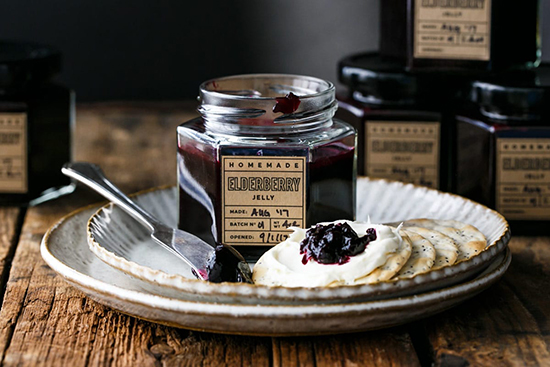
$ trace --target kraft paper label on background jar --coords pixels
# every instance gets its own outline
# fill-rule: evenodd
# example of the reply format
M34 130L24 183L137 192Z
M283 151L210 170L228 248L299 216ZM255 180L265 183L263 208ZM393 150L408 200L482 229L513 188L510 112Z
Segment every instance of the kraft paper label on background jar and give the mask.
M406 71L402 64L381 59L375 52L349 56L341 61L339 67L340 81L348 87L347 94L339 95L339 109L336 116L358 128L358 173L369 177L392 179L444 190L450 190L452 185L451 177L453 158L450 141L452 128L454 94L459 88L463 79L458 76L439 72L422 74Z
M380 53L383 58L403 62L409 70L419 69L461 71L485 70L494 71L537 66L540 62L539 0L526 0L518 2L499 0L384 0L380 2Z
M421 58L481 60L486 61L490 59L491 20L491 0L458 1L438 0L416 0L414 16L414 58Z
M473 82L463 109L457 116L457 173L456 177L458 193L496 209L510 222L512 231L519 234L540 234L547 231L547 224L550 219L550 67L545 65L531 71L513 72L489 77L484 80Z
M27 174L27 117L26 113L0 113L0 191L7 193L11 192L16 193L26 193L28 189Z
M497 138L496 173L496 209L509 219L527 220L531 219L544 220L550 220L550 138L542 139Z
M71 161L71 128L74 115L74 93L69 89L54 82L53 78L61 69L61 54L50 47L32 43L20 43L0 41L0 205L23 205L34 204L55 198L73 191L75 186L70 185L70 180L60 172L64 163Z
M440 122L405 122L383 121L378 122L366 121L365 133L366 131L365 171L367 176L398 180L434 188L439 187Z
M352 126L333 118L337 106L334 84L320 79L301 76L268 74L225 77L208 81L200 85L200 117L178 126L179 228L192 233L212 244L225 243L239 247L240 252L251 258L260 256L267 248L285 240L291 232L287 227L296 226L304 228L320 222L354 218L356 167L355 147L356 133Z

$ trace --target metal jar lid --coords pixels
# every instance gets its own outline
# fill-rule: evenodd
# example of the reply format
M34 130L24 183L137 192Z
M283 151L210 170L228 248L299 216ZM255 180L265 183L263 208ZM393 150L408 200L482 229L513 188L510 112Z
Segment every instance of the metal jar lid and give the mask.
M468 95L468 99L481 107L481 112L490 117L499 119L514 118L526 119L539 118L542 116L550 116L550 64L544 64L538 68L524 71L518 71L496 74L471 82L470 89Z
M454 95L463 85L469 75L462 73L441 71L421 72L414 72L408 71L403 63L394 59L383 58L378 53L368 52L352 55L341 60L338 69L340 82L344 84L353 92L353 96L360 101L366 103L384 105L411 105L415 104L428 105L435 105L450 102Z

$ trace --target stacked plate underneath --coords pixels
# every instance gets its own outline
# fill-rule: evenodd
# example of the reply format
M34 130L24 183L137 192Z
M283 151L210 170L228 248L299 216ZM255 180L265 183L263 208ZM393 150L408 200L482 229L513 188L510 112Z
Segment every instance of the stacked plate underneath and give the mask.
M461 197L403 183L362 178L357 181L357 220L366 221L369 215L373 223L386 223L415 218L430 218L458 220L475 226L487 237L488 245L480 254L466 261L411 278L368 285L347 286L324 288L288 288L226 283L216 284L195 280L184 263L153 242L141 226L116 206L87 207L65 217L47 232L41 246L42 256L51 268L94 300L131 315L156 322L191 329L237 334L262 335L308 335L352 332L393 326L431 315L449 308L481 292L499 279L509 266L511 259L507 244L510 238L509 227L504 218L495 211ZM177 218L176 188L168 188L149 191L134 197L135 201L168 225L175 226Z

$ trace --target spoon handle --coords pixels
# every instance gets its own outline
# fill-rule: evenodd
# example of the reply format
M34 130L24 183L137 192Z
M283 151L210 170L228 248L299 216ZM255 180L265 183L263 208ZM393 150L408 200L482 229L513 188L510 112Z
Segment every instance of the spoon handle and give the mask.
M133 217L152 232L163 225L150 214L136 204L105 177L103 172L100 167L94 164L82 162L73 162L64 164L62 168L62 173L86 185L103 196L121 207L125 211Z

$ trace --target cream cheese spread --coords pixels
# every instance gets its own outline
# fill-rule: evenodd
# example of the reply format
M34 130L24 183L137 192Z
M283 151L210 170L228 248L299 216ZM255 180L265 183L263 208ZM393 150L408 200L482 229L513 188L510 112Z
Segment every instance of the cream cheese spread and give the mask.
M376 240L369 243L363 252L349 258L349 261L343 264L322 264L310 259L306 264L302 262L303 256L300 252L300 243L306 236L306 229L292 227L293 232L288 239L267 251L257 262L253 270L253 279L255 284L274 286L297 287L321 287L328 286L361 284L361 279L379 267L383 266L391 255L397 252L403 240L396 228L378 224L340 220L332 223L348 223L360 238L366 234L367 229L372 228L376 229ZM326 225L330 223L320 223Z

